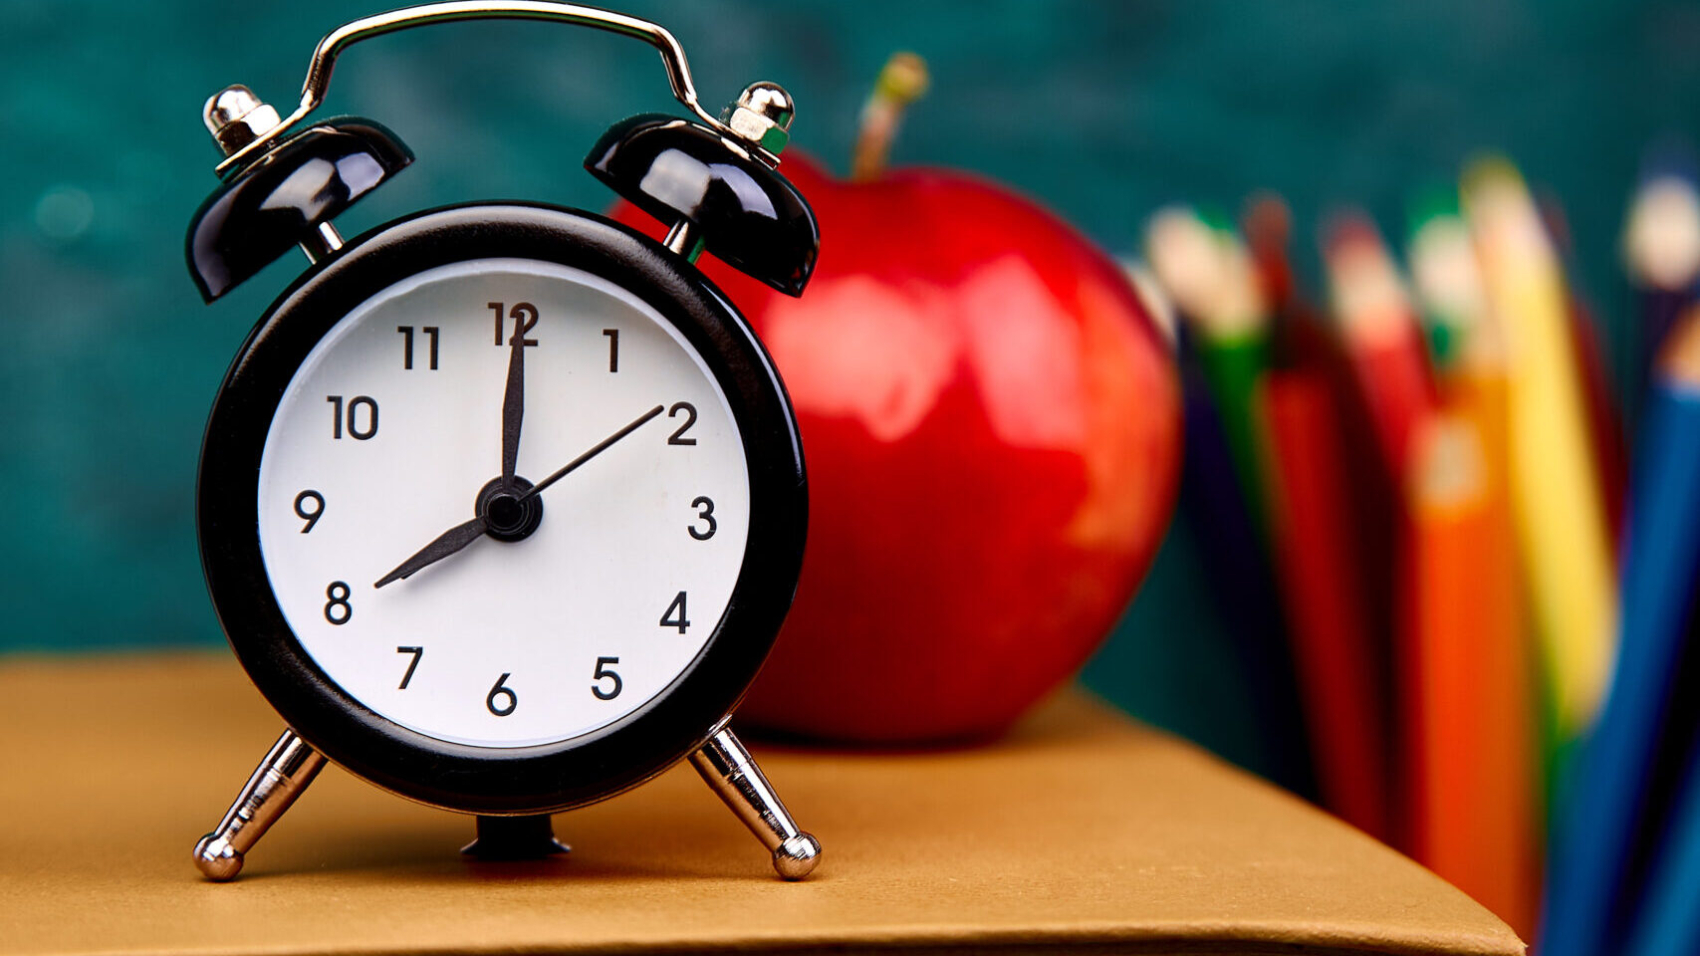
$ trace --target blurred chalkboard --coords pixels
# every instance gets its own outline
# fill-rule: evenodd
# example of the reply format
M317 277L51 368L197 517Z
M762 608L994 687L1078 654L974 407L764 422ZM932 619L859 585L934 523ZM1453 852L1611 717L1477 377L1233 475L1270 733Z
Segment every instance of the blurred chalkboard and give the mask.
M890 51L912 48L930 59L935 87L913 111L895 151L896 162L959 165L1003 180L1047 203L1114 252L1132 252L1141 220L1157 204L1181 197L1232 212L1249 189L1274 186L1290 198L1305 232L1333 203L1358 202L1401 234L1405 204L1419 188L1454 176L1461 160L1484 146L1505 150L1567 210L1581 283L1612 342L1627 311L1615 244L1642 147L1662 133L1695 131L1700 99L1700 6L1680 2L1452 0L1412 2L829 2L633 0L626 9L665 23L684 43L708 103L719 104L756 77L783 81L799 102L796 143L843 170L863 92ZM221 640L200 580L192 526L193 476L202 422L221 375L252 321L304 263L291 255L213 308L202 307L182 267L182 229L213 180L215 152L198 119L206 95L240 81L281 106L294 101L312 44L329 27L389 4L298 0L288 3L9 1L0 5L0 486L6 519L0 562L0 651L213 645ZM416 208L458 200L511 196L600 208L609 197L579 169L584 151L606 125L632 111L672 108L655 55L629 39L511 22L465 25L392 36L360 47L340 65L328 112L361 112L392 126L416 149L421 161L341 223L349 234ZM1207 602L1189 529L1179 523L1145 591L1087 678L1129 708L1256 766L1238 672Z

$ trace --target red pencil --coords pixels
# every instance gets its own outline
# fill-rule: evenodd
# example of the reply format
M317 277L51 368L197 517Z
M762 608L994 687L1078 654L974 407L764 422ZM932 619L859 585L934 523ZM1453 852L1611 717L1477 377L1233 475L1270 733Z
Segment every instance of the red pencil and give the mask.
M1372 624L1375 592L1367 576L1364 512L1357 506L1367 470L1373 477L1376 466L1348 453L1346 413L1354 406L1350 374L1341 374L1342 356L1298 291L1286 250L1292 220L1283 200L1267 192L1248 201L1244 226L1265 296L1274 311L1272 361L1257 394L1258 431L1262 439L1263 486L1270 505L1271 541L1323 804L1344 819L1382 840L1391 837L1386 696L1383 661Z
M1325 233L1324 250L1334 312L1364 400L1375 424L1381 455L1389 475L1396 481L1406 473L1412 439L1425 418L1435 409L1437 399L1415 313L1393 261L1373 224L1363 214L1349 211L1338 216Z
M1380 695L1365 588L1356 584L1363 569L1355 544L1354 514L1342 504L1350 501L1349 462L1343 446L1336 397L1325 371L1312 365L1273 370L1266 375L1260 397L1267 447L1268 484L1275 549L1323 801L1346 821L1383 841L1391 837L1388 785L1388 734Z

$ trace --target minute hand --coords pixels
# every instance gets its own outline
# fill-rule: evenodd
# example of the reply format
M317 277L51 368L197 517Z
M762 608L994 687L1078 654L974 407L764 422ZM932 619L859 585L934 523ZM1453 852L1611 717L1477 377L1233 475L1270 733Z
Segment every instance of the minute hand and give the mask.
M514 312L516 329L510 345L511 351L504 396L502 416L502 481L505 489L513 489L524 410L524 364L526 341L524 337L524 326L521 320L520 306L516 306Z
M550 475L537 483L518 499L522 502L537 495L547 488L637 429L662 413L665 409L665 405L657 405Z

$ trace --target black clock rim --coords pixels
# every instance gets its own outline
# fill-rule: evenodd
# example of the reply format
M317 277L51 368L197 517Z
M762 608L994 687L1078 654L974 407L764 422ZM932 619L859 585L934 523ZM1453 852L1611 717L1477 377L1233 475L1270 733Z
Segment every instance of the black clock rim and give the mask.
M591 803L641 783L699 748L738 704L769 652L794 596L806 537L807 493L800 438L781 378L751 328L723 294L693 266L655 241L599 215L540 204L498 203L455 206L427 211L374 228L298 279L261 318L227 373L207 425L199 468L197 518L205 579L219 620L244 670L289 726L334 762L389 791L437 807L486 815L551 812ZM285 388L302 360L338 320L373 294L420 271L461 261L501 257L538 260L576 267L616 283L652 306L696 348L723 391L741 431L750 482L750 521L744 562L725 612L696 658L660 695L613 724L563 742L519 748L484 748L438 740L388 721L349 696L317 666L287 625L265 573L258 532L257 489L265 438Z

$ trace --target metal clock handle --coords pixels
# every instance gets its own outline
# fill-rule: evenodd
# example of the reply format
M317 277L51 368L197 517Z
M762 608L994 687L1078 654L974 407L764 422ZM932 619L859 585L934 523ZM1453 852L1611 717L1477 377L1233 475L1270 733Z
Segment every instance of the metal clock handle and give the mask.
M799 828L746 748L724 722L705 744L690 756L692 764L714 791L771 852L774 869L786 880L799 880L809 875L819 863L822 847L815 837Z
M285 730L251 777L218 826L198 842L194 849L194 863L207 878L218 881L231 880L241 871L246 854L306 788L326 763L325 758L291 730Z
M659 50L675 97L709 128L736 138L738 133L701 107L682 47L670 32L651 21L581 5L545 0L456 0L408 7L351 21L326 35L314 50L298 108L276 125L229 154L216 168L220 177L246 164L320 105L327 90L337 56L356 42L397 31L437 23L485 19L519 19L557 22L603 30L643 40Z

